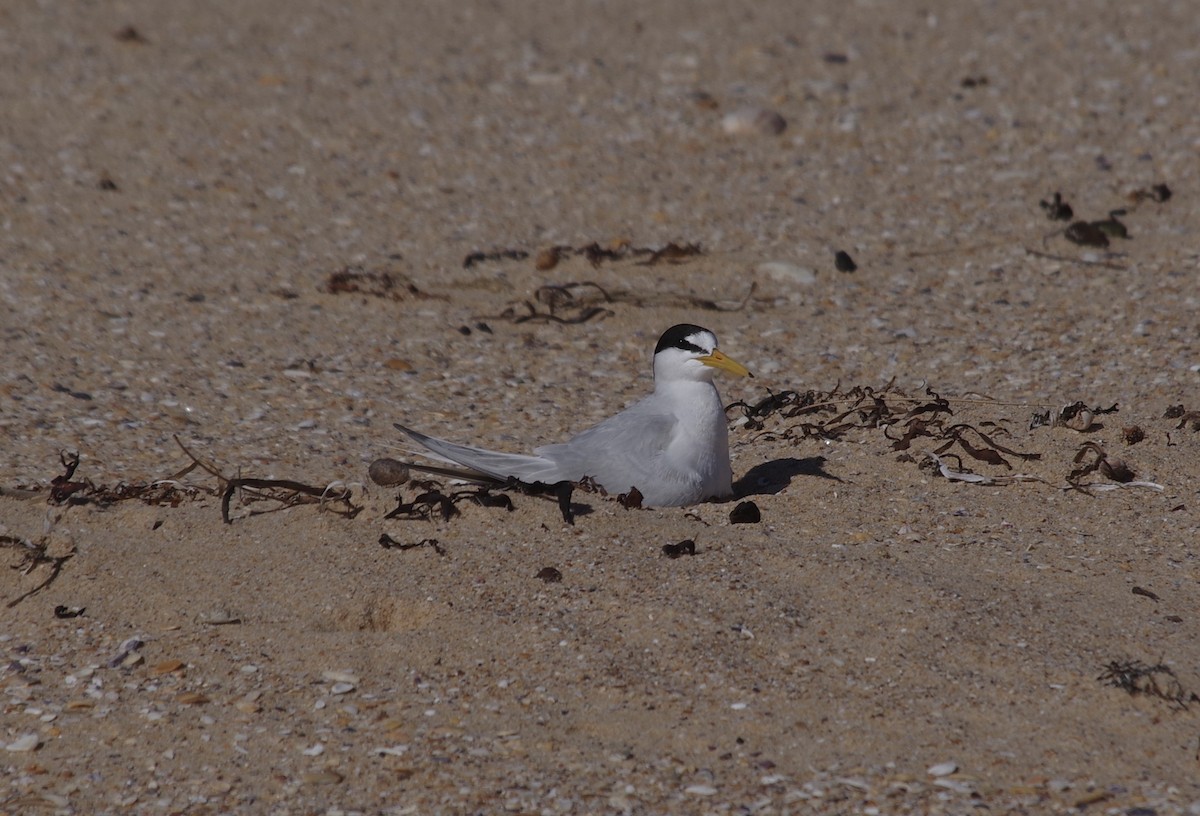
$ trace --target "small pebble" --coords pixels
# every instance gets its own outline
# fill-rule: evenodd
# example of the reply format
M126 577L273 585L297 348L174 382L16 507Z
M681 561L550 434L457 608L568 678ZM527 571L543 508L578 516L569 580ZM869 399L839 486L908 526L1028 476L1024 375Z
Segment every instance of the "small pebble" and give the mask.
M711 785L697 784L686 787L684 792L696 796L712 796L717 793L717 789Z
M371 481L381 486L396 486L407 482L410 477L410 468L400 461L388 458L382 458L373 461L369 467L368 474Z
M1128 445L1133 445L1144 440L1147 437L1144 431L1140 426L1134 425L1122 428L1122 437L1124 442Z
M537 578L547 583L556 583L561 582L563 577L561 571L553 567L548 566L541 569L536 575Z
M540 271L547 271L554 268L558 263L561 257L561 253L558 247L551 247L542 250L538 253L535 259L535 268Z
M855 272L858 268L855 262L847 252L839 250L835 255L835 267L839 272L850 273Z
M736 506L730 513L729 519L732 524L756 523L761 522L761 512L757 506L753 501L743 501Z

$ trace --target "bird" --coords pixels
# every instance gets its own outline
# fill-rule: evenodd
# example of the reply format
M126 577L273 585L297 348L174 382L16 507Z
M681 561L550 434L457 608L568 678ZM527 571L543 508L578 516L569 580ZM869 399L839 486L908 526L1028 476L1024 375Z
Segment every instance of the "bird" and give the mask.
M414 466L418 469L477 482L505 483L513 479L526 483L580 482L587 478L613 496L640 491L643 507L676 507L733 496L727 422L723 404L712 378L718 370L741 376L754 376L746 367L717 349L718 339L711 330L692 324L678 324L664 331L653 354L654 391L634 404L562 443L536 447L531 454L514 454L458 444L424 434L395 422L395 426L424 449L413 452L452 467Z

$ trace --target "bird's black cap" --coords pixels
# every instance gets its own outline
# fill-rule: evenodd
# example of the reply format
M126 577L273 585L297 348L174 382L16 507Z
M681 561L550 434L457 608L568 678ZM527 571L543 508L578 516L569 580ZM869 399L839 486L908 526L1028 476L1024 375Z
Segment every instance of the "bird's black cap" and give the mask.
M675 348L698 353L707 353L708 350L698 346L689 339L696 334L702 332L712 333L711 331L700 326L692 324L678 324L665 331L661 336L655 349L655 355L666 348Z

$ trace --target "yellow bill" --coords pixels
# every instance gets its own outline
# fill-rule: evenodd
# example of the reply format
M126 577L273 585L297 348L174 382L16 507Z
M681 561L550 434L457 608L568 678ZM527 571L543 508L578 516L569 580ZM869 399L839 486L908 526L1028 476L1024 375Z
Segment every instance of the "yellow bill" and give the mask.
M708 366L730 372L738 376L748 376L753 377L753 374L743 365L719 350L714 350L708 355L698 358L700 362Z

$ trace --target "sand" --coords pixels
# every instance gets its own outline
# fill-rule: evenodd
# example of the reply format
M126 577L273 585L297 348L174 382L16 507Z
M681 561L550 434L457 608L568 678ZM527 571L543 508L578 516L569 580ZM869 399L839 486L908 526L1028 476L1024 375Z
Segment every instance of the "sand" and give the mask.
M348 4L263 2L15 3L0 10L0 333L0 558L1 813L1200 813L1200 564L1196 563L1200 369L1196 250L1200 25L1190 3L760 3ZM731 524L734 502L641 511L577 490L573 526L549 499L510 492L513 510L461 500L450 520L387 517L429 487L370 483L368 463L405 454L393 423L512 451L560 440L646 393L655 338L674 322L701 323L758 376L718 380L727 403L811 392L837 403L821 413L729 411L734 472L762 521ZM224 523L220 493L234 476L351 489L350 502L286 503L235 491ZM1058 191L1084 223L1116 216L1129 232L1106 247L1074 244L1041 205ZM50 490L64 452L79 454L75 492ZM1083 431L1052 420L1075 402L1097 410ZM669 559L661 548L686 539L696 553ZM858 270L834 267L840 249Z

